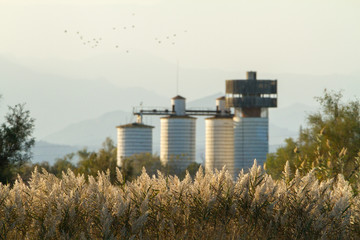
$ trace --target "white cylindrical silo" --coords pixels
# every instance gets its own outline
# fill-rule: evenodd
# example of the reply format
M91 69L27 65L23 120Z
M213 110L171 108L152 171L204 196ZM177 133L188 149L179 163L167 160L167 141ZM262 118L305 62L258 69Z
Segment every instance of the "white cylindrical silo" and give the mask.
M117 135L118 139L117 144L117 166L122 168L122 162L124 158L131 156L134 154L145 153L152 153L152 130L153 126L146 125L141 123L129 123L131 124L122 125L117 127Z
M221 170L225 164L230 174L234 176L234 122L232 117L221 117L219 116L217 117L206 118L206 142L205 165L205 169L209 169L212 170L216 169Z
M195 146L196 124L196 118L188 116L170 116L166 117L161 117L161 141L160 158L163 165L169 164L173 166L179 170L185 170L189 164L195 162Z
M247 170L252 167L255 159L259 165L263 165L265 162L269 147L268 144L268 129L269 123L267 117L242 117L234 116L234 139L235 149L234 154L235 170L235 174L239 173L242 169Z

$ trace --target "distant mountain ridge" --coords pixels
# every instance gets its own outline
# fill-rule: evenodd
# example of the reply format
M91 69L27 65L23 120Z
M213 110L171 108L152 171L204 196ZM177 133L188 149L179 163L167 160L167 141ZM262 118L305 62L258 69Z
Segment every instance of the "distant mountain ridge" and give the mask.
M62 158L67 154L75 152L76 152L84 147L80 146L73 146L57 144L53 144L43 141L37 141L32 151L33 154L32 163L47 162L51 165L53 165L58 158Z
M43 137L52 132L56 132L70 124L78 122L85 119L94 118L104 113L120 109L126 111L131 111L133 106L137 106L142 102L155 106L162 105L168 98L138 87L124 88L119 87L105 80L93 79L88 80L84 79L75 79L63 77L59 75L54 75L38 73L20 65L7 61L0 57L0 68L1 90L2 97L0 108L0 115L3 115L7 110L6 105L14 105L20 103L26 103L26 108L30 110L31 114L36 120L35 136Z
M104 113L119 110L131 112L133 106L138 106L141 102L147 106L167 106L170 98L175 95L176 89L189 100L199 99L212 93L225 91L225 79L244 79L246 70L230 71L215 69L202 69L179 67L179 88L176 87L176 62L170 62L144 52L136 51L128 55L110 54L104 54L72 62L58 59L30 59L24 60L12 59L0 56L0 74L2 99L0 103L0 116L6 112L6 105L12 105L22 102L26 102L28 108L36 119L36 126L35 135L40 138L59 131L70 124L84 120L97 117ZM258 69L258 79L278 79L278 108L289 106L299 102L309 105L315 105L314 96L321 96L324 88L339 90L345 88L345 99L358 95L360 88L358 75L322 75L271 73L266 73ZM212 100L211 107L216 102ZM296 125L300 122L295 119ZM197 103L197 107L203 103ZM287 117L293 117L292 113Z
M86 146L96 148L109 136L116 140L116 125L127 123L135 120L132 114L132 107L137 106L141 103L145 106L170 106L170 98L175 95L176 64L139 52L130 54L126 58L116 55L104 55L78 62L65 62L53 60L32 61L28 64L20 65L19 61L0 56L0 76L1 86L0 117L7 112L7 105L14 105L20 103L26 103L26 107L35 119L35 137L39 140L46 141L50 143L71 146ZM259 70L258 79L278 79L278 108L270 109L270 145L277 146L287 137L296 137L300 126L306 124L305 120L306 114L315 111L314 96L321 96L323 88L336 89L345 88L347 97L357 96L360 90L359 75L328 75L320 76L301 74L272 74L264 73ZM198 69L180 68L180 93L188 100L187 107L194 107L215 108L215 98L222 96L225 89L225 79L245 79L245 70L234 72L215 69ZM201 117L197 119L197 145L201 148L205 143L204 129L206 125ZM159 120L155 117L148 117L144 120L155 126L153 139L159 139ZM154 152L159 151L159 140L154 140ZM193 101L188 101L195 96L199 97Z
M82 146L87 146L93 149L99 148L106 137L111 137L116 143L116 126L135 121L135 117L133 117L132 113L118 110L104 114L99 117L79 122L68 126L62 130L47 136L41 140L55 144ZM278 109L270 111L269 123L269 138L270 150L275 151L276 147L284 143L284 139L290 137L297 137L299 126L292 123L288 123L289 119L295 119L302 123L306 115L306 110L310 111L312 108L303 104L295 104L294 106L290 106L283 109ZM204 157L205 145L205 117L198 117L196 125L196 138L197 158L198 160ZM157 116L144 116L144 122L155 127L153 131L153 151L158 154L160 150L160 118ZM197 106L200 102L202 106L215 108L215 99L222 94L217 93L200 99L192 101L187 104L190 107ZM162 105L166 107L170 105L170 98L167 103Z

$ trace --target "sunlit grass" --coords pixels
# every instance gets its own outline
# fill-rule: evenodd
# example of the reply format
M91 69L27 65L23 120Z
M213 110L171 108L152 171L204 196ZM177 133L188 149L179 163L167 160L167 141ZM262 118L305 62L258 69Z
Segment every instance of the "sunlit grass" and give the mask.
M124 182L120 171L117 172L117 185L110 184L109 174L99 173L97 178L89 177L88 183L83 176L75 176L70 170L60 179L46 172L35 171L27 184L20 179L12 186L0 185L0 239L7 239L360 239L360 197L353 195L351 187L340 174L336 179L319 182L312 171L305 176L294 173L291 180L288 168L282 180L275 181L255 164L248 173L240 173L236 181L225 170L213 172L205 172L200 168L193 180L188 174L181 182L177 176L168 177L160 173L155 177L147 176L145 169L141 176L131 182Z

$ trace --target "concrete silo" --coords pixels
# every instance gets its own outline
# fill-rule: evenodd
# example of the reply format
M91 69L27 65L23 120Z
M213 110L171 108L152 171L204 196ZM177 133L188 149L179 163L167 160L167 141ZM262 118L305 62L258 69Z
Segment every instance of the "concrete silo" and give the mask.
M186 115L186 108L185 99L179 95L171 99L172 106L172 110L171 114L167 116L160 119L161 123L160 150L160 157L162 164L170 164L179 170L185 170L190 163L195 162L195 146L196 124L196 118Z
M234 123L233 118L229 110L225 106L225 97L221 97L216 100L218 114L212 117L205 119L206 129L206 141L205 164L205 169L209 169L212 170L216 169L221 170L224 165L231 175L235 174L234 173Z
M266 156L269 148L268 143L268 133L269 129L268 110L269 107L277 107L277 80L256 80L256 72L247 72L247 80L226 80L226 107L233 107L235 112L234 121L234 162L235 174L241 170L250 168L253 164L254 159L256 159L259 165L263 165L266 160Z
M237 172L242 169L247 169L252 167L255 158L258 164L262 165L265 163L267 154L269 149L268 142L269 122L267 116L261 117L242 117L240 112L236 110L234 120L234 136L235 150L234 154L235 158L235 164L234 166Z
M133 154L146 153L152 153L152 132L153 126L145 125L141 121L123 125L117 126L117 166L122 168L122 163L124 158L132 156Z

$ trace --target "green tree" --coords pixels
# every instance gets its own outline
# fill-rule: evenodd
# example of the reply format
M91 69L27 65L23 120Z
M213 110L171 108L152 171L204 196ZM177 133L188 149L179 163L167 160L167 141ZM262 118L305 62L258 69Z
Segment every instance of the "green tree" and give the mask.
M42 169L44 169L48 172L52 173L50 164L46 161L42 161L44 162L32 164L31 162L28 162L21 167L20 173L19 173L23 181L25 182L29 181L33 172L36 167L40 173L41 171L42 173Z
M194 163L190 163L186 169L186 170L181 173L179 178L182 179L185 177L187 172L189 173L191 177L195 177L195 176L201 165L202 164L200 164L196 162L192 162Z
M360 103L358 99L344 103L342 101L342 96L341 92L330 92L325 89L324 96L316 98L321 106L319 111L308 115L307 120L307 127L301 129L297 140L287 139L285 146L278 149L276 153L268 155L266 166L267 171L275 178L279 178L286 162L289 161L290 167L294 173L297 168L301 174L307 173L310 169L314 168L316 172L317 176L320 180L333 177L340 173L344 175L345 178L351 182L357 181L359 177L360 161L359 157L360 145Z
M5 183L13 181L17 174L21 172L21 167L30 160L32 156L31 149L35 142L35 140L32 136L34 128L34 119L30 117L30 112L24 109L24 104L19 104L14 107L9 107L9 112L5 117L5 122L1 124L0 131L0 182Z
M55 165L51 166L49 172L53 173L55 176L60 177L62 176L62 172L66 172L69 167L73 172L75 169L75 167L72 161L75 155L75 153L71 153L69 154L68 154L62 158L58 158L54 164Z
M75 172L80 174L84 174L86 177L90 175L93 176L97 176L98 172L101 171L106 172L109 168L111 181L114 181L116 178L116 148L113 142L110 138L106 138L105 142L103 144L102 148L97 152L90 152L86 149L76 152L79 157L79 161L76 168Z
M153 176L153 175L157 176L157 172L159 171L165 175L177 175L181 180L186 176L186 172L189 172L191 176L195 176L196 173L200 166L200 164L195 162L189 164L187 168L184 170L179 169L174 162L179 159L172 160L174 159L170 159L170 164L163 165L160 160L160 157L156 155L152 155L151 153L141 153L139 154L135 154L131 156L124 159L121 170L124 177L126 181L130 181L135 179L140 176L144 167L145 167L146 171L149 176Z
M292 138L289 138L285 139L285 146L283 147L278 148L276 153L274 154L268 154L266 163L265 167L267 171L273 178L278 179L282 176L282 172L287 161L291 164L293 169L294 169L297 164L297 159L296 152L293 150L296 149L297 144Z
M144 166L147 172L150 176L155 175L157 175L157 170L162 171L163 169L162 165L161 164L159 156L153 155L150 153L138 153L124 159L123 159L121 171L126 180L129 181L136 179L137 177L141 175Z

